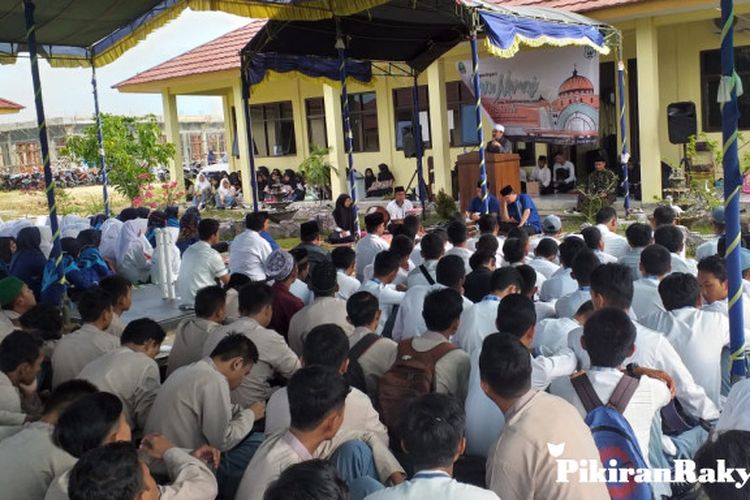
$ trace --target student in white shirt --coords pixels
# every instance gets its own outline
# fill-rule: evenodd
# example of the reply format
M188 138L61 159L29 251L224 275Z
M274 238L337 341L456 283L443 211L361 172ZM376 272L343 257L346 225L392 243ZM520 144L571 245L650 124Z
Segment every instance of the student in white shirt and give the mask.
M718 250L718 241L721 236L725 234L726 221L725 214L725 209L723 205L713 209L711 217L715 236L707 241L698 246L695 252L695 258L699 261L706 257L708 257L716 254Z
M732 387L728 395L720 416L715 426L716 433L723 433L730 430L738 430L750 432L750 379L744 379L735 383Z
M195 313L196 317L183 319L178 325L171 350L168 358L167 371L167 376L179 368L197 361L201 359L204 344L210 332L225 321L226 293L224 289L218 286L211 286L199 290L196 295L195 304Z
M317 459L312 459L289 466L280 474L279 478L271 483L263 496L263 500L288 500L292 498L304 498L334 500L350 500L350 491L346 483L340 476L335 466L327 460Z
M176 283L177 293L183 303L193 304L197 291L205 287L217 284L217 280L222 284L228 283L230 276L221 255L211 247L219 242L219 224L217 220L211 219L202 219L198 226L200 240L189 247L183 254L181 268Z
M545 155L540 155L537 162L532 171L530 179L538 181L540 185L539 187L540 195L554 194L554 185L552 182L552 172L548 165L547 158Z
M471 267L469 263L469 260L472 254L472 251L468 249L467 234L467 229L465 224L461 221L453 221L447 226L448 241L452 244L452 248L445 253L446 256L451 255L459 256L463 260L465 269L467 274L471 272Z
M15 331L5 337L0 344L0 436L13 432L7 427L20 426L27 422L35 420L41 412L41 404L36 389L36 379L44 359L44 355L41 349L41 340L34 335L23 331Z
M389 213L392 225L402 223L405 218L414 208L412 203L406 197L406 193L403 186L396 186L394 189L394 199L387 204L386 209Z
M126 277L119 275L114 275L102 279L98 286L111 295L113 303L112 310L113 316L110 324L106 331L113 336L120 337L126 325L121 318L124 312L130 310L132 303L132 284Z
M725 258L715 255L702 259L698 265L698 279L704 304L704 309L719 312L728 317L729 313L728 308L728 300L729 288L727 268ZM742 306L743 310L745 338L750 340L750 300L742 300Z
M347 483L352 493L357 492L359 498L382 488L384 483L400 484L404 479L403 469L380 439L366 431L338 432L343 423L347 397L350 391L349 384L335 369L319 366L310 366L299 370L290 380L287 389L290 406L290 425L288 429L265 440L253 457L244 474L235 498L246 500L262 500L267 489L289 466L317 458L328 459L337 466L338 472Z
M153 320L146 318L131 321L122 333L120 348L105 354L87 364L77 377L90 382L101 390L113 393L123 401L127 418L131 429L143 429L160 386L159 368L154 360L166 335L165 331Z
M554 239L545 237L539 241L534 251L535 258L527 262L533 269L544 276L546 281L556 272L561 268L557 263L559 248L558 244ZM539 287L543 286L543 282Z
M590 288L590 281L592 273L601 263L594 252L588 249L584 249L577 253L572 262L572 270L571 277L577 281L578 289L558 299L555 305L555 309L559 318L567 317L571 318L582 304L591 299Z
M361 282L354 277L356 269L356 253L351 247L345 246L334 248L330 255L333 263L337 270L337 280L339 289L336 294L337 297L346 300L352 295L361 287Z
M611 206L602 208L598 211L595 218L596 226L601 232L604 243L604 251L618 259L625 255L628 249L627 239L616 233L619 225L616 210Z
M477 250L476 244L481 237L485 235L490 235L494 236L498 244L498 248L502 248L505 238L499 235L499 228L497 214L491 213L486 214L482 214L477 221L477 227L479 234L467 241L467 248L472 251ZM498 252L498 260L497 265L502 266L502 252Z
M533 259L528 257L529 240L524 231L519 231L517 234L521 237L509 237L505 242L503 246L503 252L506 266L518 266L530 263ZM535 270L536 277L535 286L539 289L546 280L545 276L541 273Z
M641 278L640 267L640 255L644 248L652 244L653 240L653 231L650 225L636 222L628 226L626 230L626 236L629 247L625 254L619 259L619 263L625 265L631 270L634 280Z
M388 322L389 317L397 311L394 312L394 306L398 306L403 300L405 296L404 292L396 290L392 283L398 272L400 260L398 255L392 251L382 251L375 257L373 278L363 283L359 291L366 291L372 294L378 298L381 312L380 323L377 333L382 334L383 330Z
M307 249L299 246L293 249L289 252L294 258L297 265L297 277L289 287L289 291L298 298L306 305L310 304L314 299L312 291L308 287L307 282L310 270L309 258Z
M546 319L556 317L556 312L553 304L538 301L534 301L537 294L538 288L536 285L537 273L530 265L523 264L516 267L522 278L522 285L521 294L527 297L534 302L537 318L537 322Z
M691 274L697 277L697 266L695 260L684 258L684 234L678 227L671 225L664 225L657 228L654 232L654 242L663 246L671 253L671 268L672 272L682 272Z
M403 436L402 445L414 468L415 472L411 479L400 484L377 492L367 497L367 500L420 500L424 499L437 500L498 500L497 495L491 491L453 480L454 464L463 454L466 448L465 427L465 414L460 404L453 398L446 395L433 393L421 396L411 401L405 411L399 435Z
M382 251L388 250L389 246L382 237L385 230L385 222L383 214L378 212L374 212L365 216L365 226L368 234L356 244L356 276L358 280L362 281L364 276L364 268L373 262L377 254Z
M601 263L614 263L619 262L617 258L604 252L604 242L600 230L595 226L590 226L581 230L581 234L588 248L593 251Z
M593 313L583 328L582 346L587 352L591 361L591 367L584 373L576 376L586 376L593 387L597 397L606 405L623 376L628 376L621 371L623 361L634 354L637 331L625 311L614 308L602 308ZM623 415L631 427L640 447L643 458L649 463L649 454L652 422L656 414L669 403L672 397L669 389L662 381L641 375L636 389L624 410ZM582 417L586 417L587 412L570 379L560 379L552 388L552 393L561 397L576 407Z
M462 295L465 272L461 258L455 255L447 255L438 261L436 269L436 283L431 286L416 286L408 289L399 306L391 337L397 342L408 338L419 336L427 330L422 314L424 299L429 292L446 288L452 288ZM464 310L473 306L473 302L462 296Z
M397 234L391 239L390 250L398 255L400 259L400 263L398 272L392 284L399 289L404 289L407 285L409 273L416 268L410 257L414 248L414 241L404 234ZM372 277L372 267L368 265L365 272L366 280Z
M419 285L432 285L436 282L435 275L435 271L438 261L444 255L444 241L436 234L432 232L425 235L421 241L421 249L422 263L410 272L407 279L407 284L408 288Z
M574 258L579 251L586 249L586 245L582 238L575 236L567 236L559 246L559 251L561 268L542 284L539 295L541 300L547 302L553 301L576 290L578 286L575 279L571 277L572 271L572 263Z
M305 340L302 355L304 366L318 365L338 370L342 375L346 374L349 364L349 340L341 327L332 323L317 326L311 330ZM374 408L370 399L364 392L352 387L346 398L343 423L338 433L344 433L348 431L365 431L370 432L380 438L387 447L389 441L387 429L379 419L379 414ZM290 403L286 388L281 388L272 395L267 404L266 415L265 436L269 437L285 430L290 426Z
M555 162L552 168L552 170L554 177L554 184L558 193L565 193L574 189L576 183L575 168L572 162L566 160L562 152L558 152L554 157Z
M659 286L659 294L666 310L655 312L638 320L645 326L665 335L680 356L698 384L702 386L715 405L721 409L722 361L722 350L729 344L729 325L728 318L720 312L700 308L701 299L698 281L694 276L686 273L673 273L663 279Z
M655 244L645 248L641 254L640 272L643 277L634 282L634 293L632 303L632 311L639 322L645 317L658 311L663 311L664 307L658 290L659 284L671 271L671 259L669 251L661 245Z
M576 312L573 318L550 318L538 320L536 327L536 331L532 345L537 352L545 353L556 352L567 347L568 339L568 334L573 330L584 326L588 318L593 312L593 305L590 300L583 303Z
M247 213L245 220L246 230L234 238L230 245L229 267L232 273L241 273L247 275L252 281L262 281L266 280L265 262L272 251L270 243L259 234L268 228L269 221L267 212L261 211Z

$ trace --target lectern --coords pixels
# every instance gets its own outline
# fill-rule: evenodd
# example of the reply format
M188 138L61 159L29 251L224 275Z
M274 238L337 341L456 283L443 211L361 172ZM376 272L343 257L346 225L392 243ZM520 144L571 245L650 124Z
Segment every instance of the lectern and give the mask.
M499 199L501 189L507 185L511 185L516 192L520 193L520 156L516 154L505 154L485 153L485 160L488 185L491 193ZM480 177L480 162L479 151L458 155L457 163L461 209L464 212L476 194L475 189Z

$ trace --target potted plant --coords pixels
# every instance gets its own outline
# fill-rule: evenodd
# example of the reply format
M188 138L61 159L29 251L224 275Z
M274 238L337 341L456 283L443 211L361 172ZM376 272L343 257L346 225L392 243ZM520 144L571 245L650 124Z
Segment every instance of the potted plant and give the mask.
M309 155L299 166L299 170L303 177L308 187L311 187L316 193L318 200L323 200L330 199L331 170L337 173L337 169L331 164L328 158L329 150L330 149L313 145Z

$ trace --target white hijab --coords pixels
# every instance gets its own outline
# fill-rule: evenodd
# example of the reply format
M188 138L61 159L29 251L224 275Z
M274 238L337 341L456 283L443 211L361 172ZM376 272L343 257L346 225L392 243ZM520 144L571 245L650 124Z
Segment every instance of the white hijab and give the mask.
M219 193L223 196L232 195L233 193L233 189L228 179L226 178L225 178L221 180L219 188Z
M211 184L206 178L204 174L199 174L196 180L196 192L201 192L211 188Z
M101 240L99 248L101 255L105 258L116 261L117 245L123 222L115 218L109 218L102 223L101 228Z
M139 218L128 221L124 223L120 232L116 247L116 260L118 267L122 265L126 256L132 248L137 248L142 251L146 255L150 257L153 253L153 249L145 236L148 223L147 219Z

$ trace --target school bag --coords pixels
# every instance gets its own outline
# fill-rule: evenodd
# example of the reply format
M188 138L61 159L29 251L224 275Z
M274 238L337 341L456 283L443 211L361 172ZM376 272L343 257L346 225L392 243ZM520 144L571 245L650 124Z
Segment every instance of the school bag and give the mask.
M458 348L451 343L443 342L426 352L418 352L411 345L412 339L401 340L398 346L396 362L379 380L378 389L379 412L382 420L393 436L397 435L401 414L408 401L414 398L435 391L435 367L439 359Z
M585 420L590 429L599 453L603 468L616 469L626 468L649 469L632 428L623 415L624 411L638 386L640 380L626 375L622 376L606 405L599 398L587 375L584 373L571 379L572 384L587 413ZM653 496L652 486L646 482L635 482L634 476L630 475L627 482L608 482L607 487L612 500L651 500Z
M350 349L349 356L349 363L346 375L350 385L358 389L367 394L366 378L363 370L358 360L382 337L374 333L368 333L363 337Z

